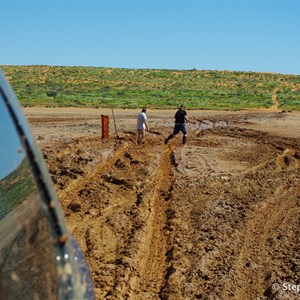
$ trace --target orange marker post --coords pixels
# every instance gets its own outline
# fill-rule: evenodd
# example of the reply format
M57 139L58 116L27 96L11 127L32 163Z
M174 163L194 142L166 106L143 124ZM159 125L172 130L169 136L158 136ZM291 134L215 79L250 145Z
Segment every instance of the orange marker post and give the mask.
M109 137L109 116L105 115L101 115L101 119L102 131L102 139L108 139Z

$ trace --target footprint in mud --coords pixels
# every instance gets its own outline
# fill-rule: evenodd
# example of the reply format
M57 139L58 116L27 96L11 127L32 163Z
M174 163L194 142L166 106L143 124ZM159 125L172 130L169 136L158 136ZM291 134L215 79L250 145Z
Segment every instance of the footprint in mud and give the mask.
M297 167L298 165L297 158L298 160L300 156L298 152L294 150L290 149L285 149L279 159L279 165L289 167Z
M118 168L119 169L126 169L127 167L127 166L121 159L117 159L117 160L114 164L114 166Z
M137 164L142 162L138 160L133 158L131 154L127 152L125 152L124 157L128 159L129 159L130 163L133 164Z
M73 212L80 212L82 207L81 208L81 204L79 202L73 201L66 207L69 209Z
M104 174L106 175L102 175L101 178L107 182L117 185L123 185L129 188L131 188L134 186L131 183L126 180L122 178L119 178L113 174Z

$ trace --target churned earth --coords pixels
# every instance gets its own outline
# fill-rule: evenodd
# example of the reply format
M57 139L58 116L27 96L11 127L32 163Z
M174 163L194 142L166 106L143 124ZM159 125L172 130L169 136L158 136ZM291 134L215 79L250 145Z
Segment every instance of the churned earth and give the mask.
M93 278L97 299L207 299L211 300L226 299L246 300L271 299L299 299L300 269L300 113L277 111L250 111L228 112L206 111L188 111L188 145L181 146L181 133L165 145L164 140L172 131L174 111L147 110L148 121L151 132L147 132L144 145L137 145L135 127L138 110L23 108L43 153L66 217L67 226L78 241L89 264ZM101 139L101 114L110 116L110 138Z

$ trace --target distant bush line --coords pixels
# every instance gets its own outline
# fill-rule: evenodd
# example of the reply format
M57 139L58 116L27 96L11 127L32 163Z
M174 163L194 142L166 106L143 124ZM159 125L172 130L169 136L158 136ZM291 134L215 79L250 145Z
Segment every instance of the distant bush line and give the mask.
M272 107L275 93L280 109L293 110L300 110L300 76L271 73L201 70L176 70L132 69L94 67L39 66L11 66L3 65L0 66L13 88L22 106L67 107L103 107L136 108L144 107L153 108L173 108L182 103L189 109L235 110L261 108Z

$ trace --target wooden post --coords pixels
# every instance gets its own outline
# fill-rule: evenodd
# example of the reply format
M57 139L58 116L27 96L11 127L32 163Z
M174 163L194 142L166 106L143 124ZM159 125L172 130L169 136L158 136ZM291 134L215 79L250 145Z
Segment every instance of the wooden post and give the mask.
M109 137L109 116L105 115L101 115L101 119L102 131L102 139L108 139Z

